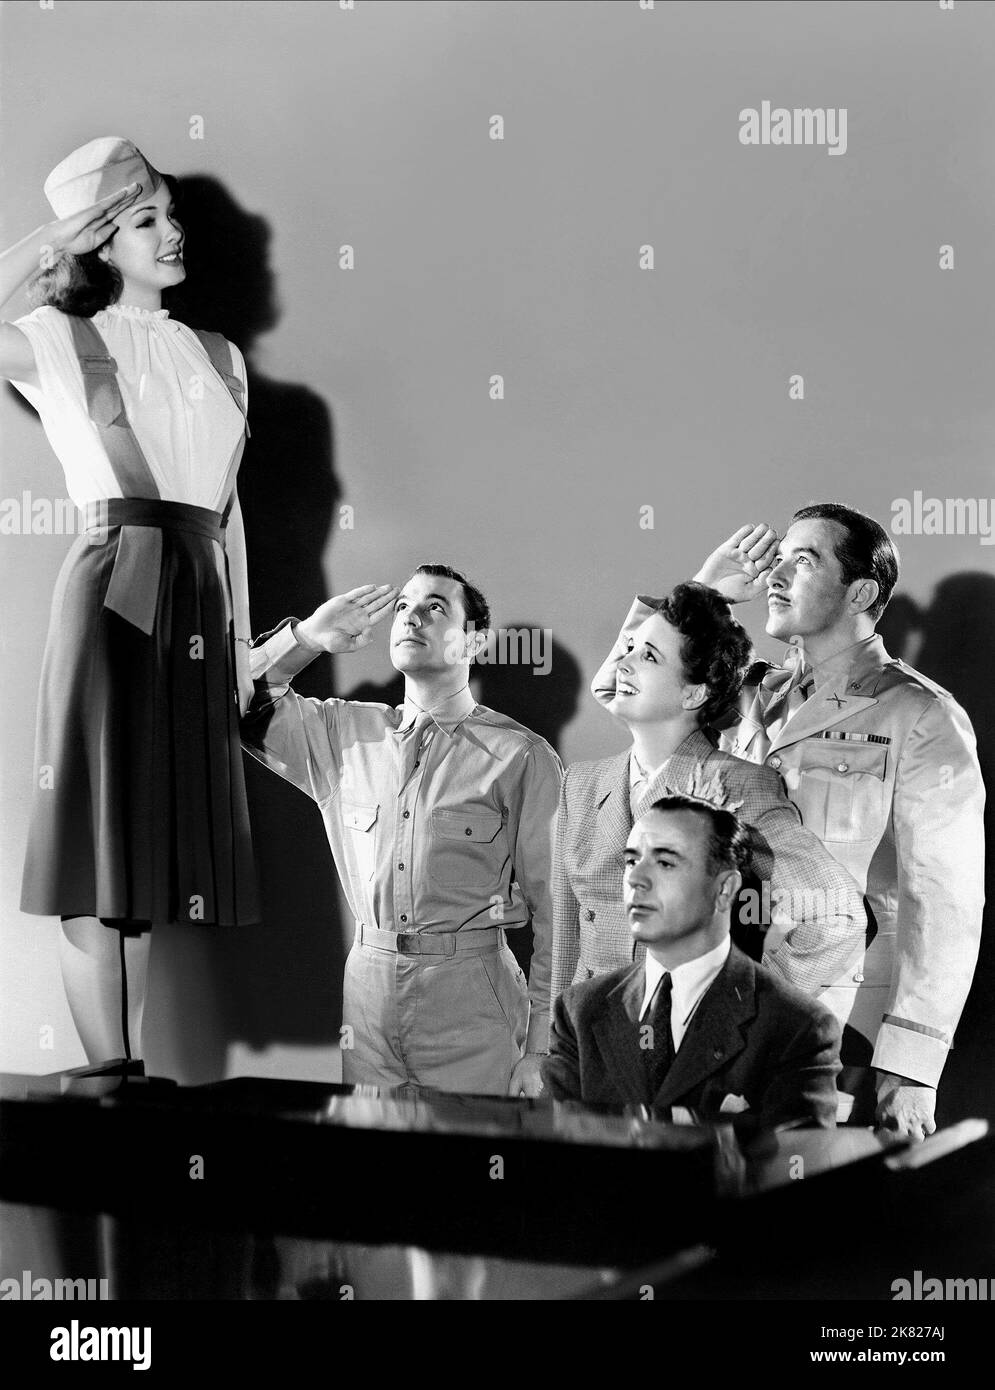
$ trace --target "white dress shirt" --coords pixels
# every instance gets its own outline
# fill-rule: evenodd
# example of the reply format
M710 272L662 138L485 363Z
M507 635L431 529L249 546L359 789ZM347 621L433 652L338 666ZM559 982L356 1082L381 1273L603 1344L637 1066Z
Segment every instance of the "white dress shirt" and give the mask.
M731 938L727 934L721 943L703 955L674 968L669 972L672 979L671 1031L675 1053L679 1049L696 1008L726 963L731 947ZM667 970L648 950L645 962L645 985L640 1020L645 1016L660 981Z
M636 811L646 792L664 766L667 760L656 768L649 772L645 772L639 763L634 752L630 750L629 761L629 786L630 810L634 821L636 815Z

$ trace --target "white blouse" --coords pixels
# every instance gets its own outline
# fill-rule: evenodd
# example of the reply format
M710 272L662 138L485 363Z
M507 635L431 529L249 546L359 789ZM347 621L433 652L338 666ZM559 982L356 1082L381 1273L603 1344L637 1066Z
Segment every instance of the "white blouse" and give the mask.
M128 418L163 499L220 511L226 502L225 487L230 464L244 432L244 416L192 330L169 316L169 312L116 304L94 314L93 323L118 366L117 378ZM97 430L88 416L83 381L66 314L44 305L14 322L32 344L40 385L12 382L39 414L47 436L63 468L70 497L80 509L89 502L122 495ZM253 690L248 661L250 626L244 532L237 496L227 526L230 617L235 627L237 675L242 712L246 709ZM243 403L247 398L246 368L241 352L232 344L233 369L243 384ZM218 549L219 574L225 574L224 558Z
M222 495L229 466L244 429L242 414L192 330L169 316L169 312L116 304L94 314L92 322L118 365L118 381L127 415L163 499L220 511L227 499ZM15 321L33 347L40 385L12 382L38 412L48 438L64 470L69 495L79 508L94 500L122 496L97 430L87 415L84 386L66 314L45 305ZM246 387L245 367L241 352L232 345L233 369Z

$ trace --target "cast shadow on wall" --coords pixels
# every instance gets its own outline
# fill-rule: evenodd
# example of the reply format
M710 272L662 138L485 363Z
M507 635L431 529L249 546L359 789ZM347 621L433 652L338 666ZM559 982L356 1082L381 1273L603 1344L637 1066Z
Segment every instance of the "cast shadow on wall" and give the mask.
M260 1050L275 1042L315 1046L337 1044L345 948L333 867L321 820L312 800L247 756L244 763L264 922L249 928L214 930L198 945L180 939L181 927L160 934L156 943L161 988L155 990L154 1014L169 1050L169 1073L190 1084L223 1076L228 1045L241 1040ZM339 490L335 475L333 423L327 404L305 385L267 377L253 362L257 341L280 321L276 287L269 261L270 227L261 216L244 211L221 183L207 176L178 178L178 208L185 234L186 281L163 300L173 315L189 325L219 331L240 347L247 363L250 435L239 471L238 488L246 532L252 629L257 636L289 615L304 616L328 597L322 564ZM294 682L302 695L332 695L331 659L321 657Z
M995 773L995 703L992 699L992 673L995 669L995 576L982 572L964 572L948 576L938 584L928 605L921 607L910 597L900 594L891 601L878 627L889 653L904 660L950 692L964 708L972 722L977 739L979 762L988 793L986 812L986 904L980 954L974 981L940 1085L938 1100L938 1123L947 1124L967 1116L981 1115L995 1120L995 1001L995 880L991 850L993 825L992 792Z
M582 680L581 668L573 654L556 640L550 640L547 655L549 668L546 674L540 674L530 666L514 662L494 662L475 666L471 672L471 690L479 703L506 715L543 737L558 753L563 732L576 713ZM403 677L399 675L382 684L367 682L348 693L350 699L398 706L403 700ZM530 927L508 932L508 945L527 974L532 952L532 932ZM537 631L536 624L522 622L505 625L508 630Z

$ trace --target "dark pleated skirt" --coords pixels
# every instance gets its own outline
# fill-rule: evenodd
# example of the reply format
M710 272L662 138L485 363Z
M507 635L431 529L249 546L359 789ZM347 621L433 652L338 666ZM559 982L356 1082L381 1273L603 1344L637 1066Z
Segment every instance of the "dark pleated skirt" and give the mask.
M103 605L122 528L112 525L97 544L85 533L74 544L57 579L41 678L31 819L22 890L22 911L46 915L86 915L140 923L200 922L233 925L260 920L240 744L231 639L215 540L188 530L164 529L155 621L151 636Z

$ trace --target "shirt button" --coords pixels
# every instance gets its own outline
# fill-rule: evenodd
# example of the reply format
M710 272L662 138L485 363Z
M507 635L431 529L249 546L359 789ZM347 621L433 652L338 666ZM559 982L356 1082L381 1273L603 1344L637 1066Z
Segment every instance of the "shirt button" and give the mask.
M586 920L590 921L594 921L596 915L594 909L587 909L585 912L585 916Z
M861 686L860 682L852 682L850 688L853 690L860 690Z
M864 982L865 977L863 973L858 972L853 975L853 982L858 983L858 984Z
M780 768L782 762L781 758L777 756L774 756L768 759L768 764L772 767L776 769Z
M465 829L465 833L468 837L472 835L472 828L470 827L466 827Z
M398 863L398 870L403 871L405 866L403 862L399 862L401 863Z
M837 765L837 771L841 773L845 773L848 769L848 763L842 762Z
M416 768L420 767L420 760L416 760L414 764L414 768Z
M403 818L407 820L410 816L410 811L406 810L403 813Z
M400 914L400 920L402 923L406 923L408 919L406 914Z

